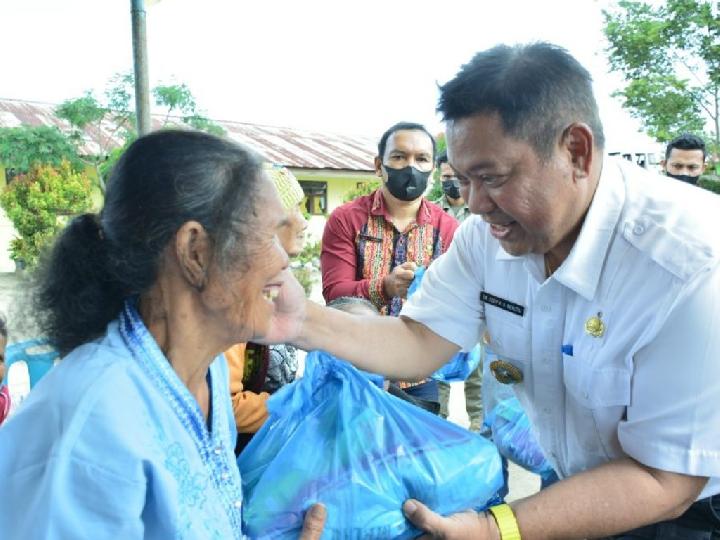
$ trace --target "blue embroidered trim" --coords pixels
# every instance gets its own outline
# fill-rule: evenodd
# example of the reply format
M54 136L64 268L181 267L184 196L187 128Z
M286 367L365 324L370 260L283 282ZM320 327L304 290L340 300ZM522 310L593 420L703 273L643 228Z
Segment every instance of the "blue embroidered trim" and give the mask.
M242 539L241 525L242 521L241 507L242 497L241 483L234 455L234 441L231 440L224 398L229 397L229 391L211 367L209 374L211 394L211 433L207 429L203 414L196 400L179 378L142 321L135 307L136 299L127 299L119 318L120 331L134 358L141 366L167 400L183 426L191 436L221 498L236 539ZM179 485L184 485L184 478L178 478ZM176 467L170 471L179 472Z

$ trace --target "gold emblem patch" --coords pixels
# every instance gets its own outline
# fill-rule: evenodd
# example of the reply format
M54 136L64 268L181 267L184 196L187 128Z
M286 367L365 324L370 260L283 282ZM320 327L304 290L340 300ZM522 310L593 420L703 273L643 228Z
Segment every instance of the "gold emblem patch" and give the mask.
M503 384L515 384L521 382L523 379L523 374L521 370L511 363L503 360L496 360L490 363L490 370L498 381Z
M603 337L605 330L605 325L601 318L603 313L599 312L596 316L593 316L588 319L585 324L585 329L586 333L594 337Z

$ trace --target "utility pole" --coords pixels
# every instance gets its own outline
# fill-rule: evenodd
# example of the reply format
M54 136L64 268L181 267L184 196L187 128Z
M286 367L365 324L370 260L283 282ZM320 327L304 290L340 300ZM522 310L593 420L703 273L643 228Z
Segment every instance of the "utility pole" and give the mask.
M149 133L151 128L148 66L146 36L146 16L144 0L131 0L132 33L136 107L137 129L139 136Z

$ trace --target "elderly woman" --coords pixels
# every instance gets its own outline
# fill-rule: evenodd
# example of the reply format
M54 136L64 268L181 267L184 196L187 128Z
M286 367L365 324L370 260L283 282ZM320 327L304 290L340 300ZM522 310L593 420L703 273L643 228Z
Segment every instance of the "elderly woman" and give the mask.
M3 483L0 523L3 539L91 538L96 539L242 538L241 523L242 499L241 484L233 453L235 430L228 392L228 373L221 353L235 343L269 335L275 307L273 300L287 278L287 257L276 236L283 213L279 198L263 172L259 158L246 149L216 137L190 131L162 131L135 141L117 164L108 183L104 207L100 215L87 214L75 219L58 239L41 280L39 306L45 331L67 357L36 386L21 410L0 429L0 477ZM319 538L322 507L310 512L302 538Z
M294 347L282 344L268 346L240 343L225 352L230 374L230 391L237 430L239 434L236 454L249 442L251 436L263 425L268 416L266 402L270 394L294 380L298 368L297 353ZM287 168L279 166L267 166L266 171L279 196L283 209L277 234L281 246L289 258L297 257L303 248L307 223L301 210L304 194L298 180Z

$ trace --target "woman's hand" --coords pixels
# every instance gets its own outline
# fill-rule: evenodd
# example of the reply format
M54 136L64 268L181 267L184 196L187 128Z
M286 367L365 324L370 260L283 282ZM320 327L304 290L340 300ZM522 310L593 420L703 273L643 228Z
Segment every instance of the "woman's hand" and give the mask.
M403 510L408 520L420 529L427 532L418 539L420 540L442 539L447 540L499 540L500 536L493 518L488 515L471 511L462 512L445 517L433 512L421 503L412 499L408 499L403 506Z
M314 504L308 511L305 516L302 531L299 540L320 540L324 527L326 519L326 508L321 504Z

